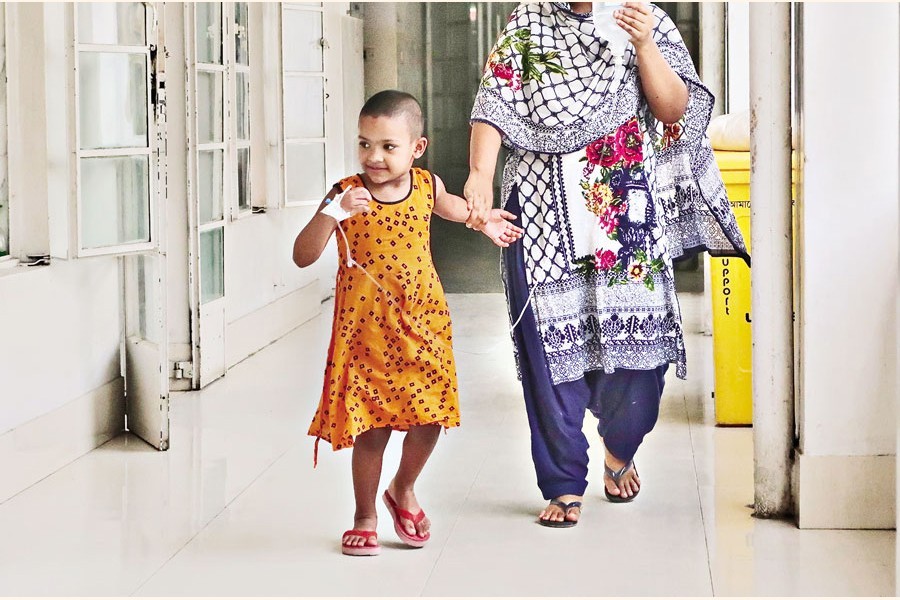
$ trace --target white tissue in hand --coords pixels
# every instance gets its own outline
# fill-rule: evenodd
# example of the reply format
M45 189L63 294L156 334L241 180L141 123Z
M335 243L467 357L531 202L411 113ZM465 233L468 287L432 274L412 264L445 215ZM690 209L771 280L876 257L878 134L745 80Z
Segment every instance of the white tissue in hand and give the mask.
M622 8L622 3L616 2L592 2L592 11L596 34L607 41L609 50L615 58L620 59L624 56L630 37L628 33L617 24L612 13Z

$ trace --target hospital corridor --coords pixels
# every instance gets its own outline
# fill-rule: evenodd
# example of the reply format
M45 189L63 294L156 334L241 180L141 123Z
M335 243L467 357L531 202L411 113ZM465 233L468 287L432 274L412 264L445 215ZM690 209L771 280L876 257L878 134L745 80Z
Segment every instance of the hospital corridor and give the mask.
M523 597L896 596L898 592L898 322L900 318L900 7L897 3L673 2L642 4L543 2L44 2L0 3L0 596L125 597ZM640 474L640 493L630 502L611 502L603 468L610 460L595 419L596 386L581 429L589 442L587 486L575 527L555 527L539 514L570 491L542 494L542 442L567 460L579 427L559 404L564 384L667 366L657 420L615 482ZM329 437L371 450L383 417L440 437L413 490L432 527L424 547L412 548L382 500L404 455L404 431L391 434L377 488L377 526L368 529L357 497L374 463L354 464L352 448L333 450ZM664 68L685 100L672 118L659 116L641 86ZM354 547L341 533L376 531L377 542ZM634 19L631 37L618 37L613 10ZM348 214L347 197L383 212ZM534 392L543 373L559 396ZM623 392L622 415L639 403ZM410 145L381 131L410 132ZM494 139L497 158L479 152ZM564 422L568 438L546 431ZM408 233L407 252L391 245Z

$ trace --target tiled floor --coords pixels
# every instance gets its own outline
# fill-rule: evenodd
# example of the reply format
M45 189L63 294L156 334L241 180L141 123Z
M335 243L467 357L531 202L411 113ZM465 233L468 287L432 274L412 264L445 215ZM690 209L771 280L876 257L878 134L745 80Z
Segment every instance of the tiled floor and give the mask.
M591 450L594 469L581 525L568 531L537 527L533 518L542 505L529 458L529 436L512 359L503 297L492 295L451 295L464 424L443 437L419 484L418 493L434 524L433 540L422 550L407 550L398 544L384 510L380 527L384 552L377 558L344 558L338 551L339 534L353 523L348 451L333 453L323 446L317 470L312 469L312 440L304 436L317 400L329 328L328 311L242 363L204 391L173 396L172 450L161 454L127 435L116 439L0 505L0 595L142 595L533 596L894 595L894 531L800 531L788 522L754 520L747 505L752 502L752 430L714 427L703 389L711 354L709 337L689 336L689 381L679 381L670 372L659 423L637 455L645 487L639 500L631 505L612 505L602 499L600 442ZM385 483L398 459L400 435L390 444L386 458ZM696 324L699 297L683 295L685 311ZM584 429L595 437L590 417Z

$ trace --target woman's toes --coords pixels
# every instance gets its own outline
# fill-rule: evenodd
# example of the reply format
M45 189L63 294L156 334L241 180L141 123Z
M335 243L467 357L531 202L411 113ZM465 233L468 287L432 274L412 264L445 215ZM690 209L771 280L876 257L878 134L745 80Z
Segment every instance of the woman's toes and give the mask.
M555 505L545 508L542 512L540 516L540 520L549 521L562 521L564 518L562 511L558 509Z

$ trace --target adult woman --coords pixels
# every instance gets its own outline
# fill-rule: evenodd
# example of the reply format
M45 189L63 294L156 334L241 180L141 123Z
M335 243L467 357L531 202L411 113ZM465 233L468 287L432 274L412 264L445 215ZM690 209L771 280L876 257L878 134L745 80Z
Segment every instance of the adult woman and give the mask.
M540 490L550 503L540 516L540 524L559 527L577 524L586 483L588 442L580 430L586 409L596 414L606 450L605 494L612 503L633 500L641 485L632 459L644 436L655 426L666 369L674 362L679 378L687 375L681 317L672 274L672 260L691 250L748 257L705 135L714 99L698 78L677 28L660 8L630 1L615 12L615 23L629 35L630 43L623 53L616 51L612 36L601 36L590 13L591 3L550 3L519 5L489 57L472 113L471 169L464 193L472 208L467 225L479 229L491 204L493 171L501 142L510 149L503 176L502 199L506 210L522 213L523 241L503 251L503 269L510 315L522 318L513 335L532 436L532 453Z

